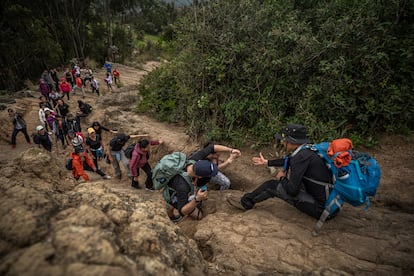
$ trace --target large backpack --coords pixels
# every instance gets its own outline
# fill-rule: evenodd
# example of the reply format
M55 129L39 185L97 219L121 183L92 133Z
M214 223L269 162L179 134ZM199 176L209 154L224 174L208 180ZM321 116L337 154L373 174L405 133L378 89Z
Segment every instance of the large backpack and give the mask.
M366 205L366 211L370 205L369 197L375 195L380 182L381 174L380 168L376 160L367 153L352 152L352 141L345 138L335 140L331 142L323 142L318 144L308 145L301 148L307 148L317 153L325 162L327 166L332 172L333 184L324 183L307 178L308 180L321 185L330 186L332 189L330 193L328 192L324 211L312 231L312 235L317 236L324 222L329 216L334 214L343 206L344 201L354 206Z
M190 164L194 164L196 162L193 160L188 160L185 154L181 152L173 152L173 153L166 155L157 163L152 171L152 178L154 186L154 189L158 190L163 189L163 195L167 203L172 203L172 199L175 194L175 190L167 185L172 178L177 175L181 175L185 179L188 184L190 188L190 193L194 191L194 186L191 178L186 171L186 167Z

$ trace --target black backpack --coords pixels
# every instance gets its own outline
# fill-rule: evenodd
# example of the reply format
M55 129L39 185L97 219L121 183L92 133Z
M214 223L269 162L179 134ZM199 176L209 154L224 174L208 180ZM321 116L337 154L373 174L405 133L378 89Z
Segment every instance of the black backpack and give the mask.
M137 143L133 143L129 145L124 151L125 156L129 159L131 159L132 155L132 154Z
M133 158L132 157L132 154L137 143L133 143L129 145L124 151L125 156L129 159ZM146 155L147 161L149 158L149 154L147 151ZM144 155L140 154L139 160L142 160L143 156Z
M129 139L125 134L118 134L117 136L113 138L110 142L110 145L113 151L120 151L125 144Z

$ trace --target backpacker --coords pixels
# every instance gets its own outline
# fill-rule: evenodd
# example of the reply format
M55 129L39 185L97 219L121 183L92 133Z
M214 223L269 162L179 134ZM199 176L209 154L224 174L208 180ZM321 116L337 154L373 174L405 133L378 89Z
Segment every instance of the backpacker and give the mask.
M111 139L109 144L111 148L111 150L115 151L119 151L123 149L122 148L129 139L128 136L122 133L119 134L118 134L113 138Z
M172 199L175 194L175 190L167 185L172 178L178 174L182 176L186 181L190 187L190 193L194 192L194 186L191 178L186 171L186 167L190 164L194 164L196 162L193 160L187 160L186 155L181 152L174 152L164 156L155 166L152 172L152 176L154 187L154 189L158 190L163 189L163 195L167 203L172 203Z
M133 143L129 145L128 145L126 149L124 151L125 156L129 159L133 158L132 157L133 152L137 143ZM147 151L146 155L148 161L149 158L149 153ZM143 156L144 155L140 154L139 160L142 160Z
M317 236L324 222L329 216L337 212L342 206L345 201L353 206L360 206L366 204L366 211L370 205L369 196L375 196L380 181L381 173L380 168L376 160L367 153L352 152L352 141L347 138L333 140L331 143L327 142L323 142L319 144L309 145L302 147L307 148L318 153L318 154L325 162L328 168L331 170L333 179L333 186L331 192L327 194L327 200L325 205L325 209L312 231L312 235ZM308 180L321 185L332 185L307 178Z

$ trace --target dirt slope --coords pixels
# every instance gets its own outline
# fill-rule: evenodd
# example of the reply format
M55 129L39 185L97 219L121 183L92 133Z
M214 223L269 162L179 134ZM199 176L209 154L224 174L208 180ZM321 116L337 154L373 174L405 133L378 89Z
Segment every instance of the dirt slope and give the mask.
M242 157L224 172L231 178L233 190L224 192L212 191L206 204L207 217L201 222L186 221L179 225L186 234L196 240L204 257L210 264L208 274L255 275L262 273L301 273L315 271L319 274L332 273L371 274L414 274L414 235L412 229L414 225L414 161L410 158L414 151L414 141L412 137L390 136L382 138L378 148L369 151L379 162L383 174L381 185L369 211L346 206L339 216L324 226L324 236L312 239L310 231L315 221L279 200L271 199L259 205L253 210L243 213L226 206L225 197L229 194L243 194L240 190L249 191L271 176L266 168L253 166L250 160L257 152L252 151L248 145L241 149ZM141 70L117 64L113 67L119 69L124 86L108 94L101 80L101 98L89 93L85 100L95 106L91 117L83 121L84 131L87 125L96 120L106 126L128 133L146 133L152 138L165 140L165 145L153 148L153 163L165 154L176 150L190 152L197 148L197 143L189 139L182 127L158 122L146 116L133 112L136 100L135 86L144 75L155 67L157 63L149 63ZM18 136L16 149L11 149L4 134L11 133L11 126L5 123L7 114L4 110L0 116L1 126L0 160L3 166L18 155L34 145L27 145L22 135ZM38 123L37 109L37 98L19 99L13 107L24 112L29 127L32 131ZM147 192L131 190L128 179L124 179L120 182L111 180L105 182L111 189L125 193L142 193ZM69 154L70 149L55 148L52 153L62 164ZM273 147L260 149L267 158L274 156ZM112 176L112 167L102 162L102 169ZM74 96L70 102L71 110L76 108L76 101L81 96ZM99 70L95 75L103 80L103 70ZM112 134L104 133L104 140L108 142ZM91 174L92 181L101 180L98 176ZM62 180L71 178L69 171Z

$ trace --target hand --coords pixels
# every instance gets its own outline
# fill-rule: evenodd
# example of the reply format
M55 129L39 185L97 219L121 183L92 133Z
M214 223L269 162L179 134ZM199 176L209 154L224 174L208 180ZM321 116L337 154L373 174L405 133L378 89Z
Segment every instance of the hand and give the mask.
M240 157L241 155L241 151L238 149L232 149L231 154L229 154L235 158L233 159Z
M162 140L157 141L160 143L158 144L163 144L165 142Z
M258 154L261 156L257 157L253 157L252 160L254 165L266 165L268 164L268 160L264 158L261 152Z
M139 179L139 177L137 176L135 177L133 177L134 182L135 181L138 181Z
M196 198L198 201L202 201L207 200L208 196L208 190L203 191L200 189L197 191Z

